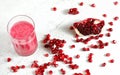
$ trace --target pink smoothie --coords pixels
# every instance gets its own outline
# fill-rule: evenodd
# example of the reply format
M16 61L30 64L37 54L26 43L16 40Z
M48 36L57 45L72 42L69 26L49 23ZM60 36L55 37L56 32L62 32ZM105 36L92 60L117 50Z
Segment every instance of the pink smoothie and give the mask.
M35 34L33 25L30 23L25 21L22 21L15 23L11 29L10 32L10 36L11 34L12 38L14 38L12 41L13 44L16 51L19 55L26 56L33 54L36 50L38 45L37 42L36 34Z

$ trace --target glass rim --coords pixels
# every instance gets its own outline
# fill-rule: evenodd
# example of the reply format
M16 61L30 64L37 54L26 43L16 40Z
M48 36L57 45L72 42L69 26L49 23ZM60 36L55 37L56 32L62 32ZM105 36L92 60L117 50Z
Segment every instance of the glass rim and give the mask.
M9 27L10 22L14 19L20 16L26 17L30 19L32 22L32 24L34 28L32 32L29 34L32 35L34 33L35 29L35 24L32 18L27 15L17 15L13 17L8 21L7 28L7 33L8 31L10 38L11 36L13 40L14 39L15 41L15 39L19 41L21 41L25 39L20 39L20 40L12 37L10 34ZM21 19L21 21L22 21L22 20Z

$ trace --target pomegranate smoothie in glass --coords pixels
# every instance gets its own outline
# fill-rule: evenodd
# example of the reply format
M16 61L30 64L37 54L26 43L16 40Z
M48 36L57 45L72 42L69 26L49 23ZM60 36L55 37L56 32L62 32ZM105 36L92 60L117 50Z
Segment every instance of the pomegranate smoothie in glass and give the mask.
M24 56L28 56L32 54L36 51L38 45L36 36L35 31L35 25L32 19L32 18L29 17L25 15L19 15L14 17L9 21L8 25L7 29L8 29L9 34L11 38L11 40L13 44L15 50L19 55Z

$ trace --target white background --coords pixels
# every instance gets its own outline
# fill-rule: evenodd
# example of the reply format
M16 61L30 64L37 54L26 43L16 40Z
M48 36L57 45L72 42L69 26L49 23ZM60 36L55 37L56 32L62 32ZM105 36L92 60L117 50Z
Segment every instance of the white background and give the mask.
M68 42L67 43L64 48L64 52L69 55L73 57L77 54L80 54L80 59L74 59L73 58L74 63L79 64L80 69L76 70L72 70L68 68L68 66L60 62L58 68L49 67L45 72L49 70L53 70L53 75L61 75L59 71L60 67L66 69L66 75L71 75L76 72L82 72L86 69L90 69L91 73L91 75L120 75L120 43L119 41L120 37L119 32L120 34L120 20L114 22L113 31L111 34L113 36L109 37L111 38L105 37L101 39L107 42L109 42L114 39L117 40L117 44L114 45L110 43L108 47L106 47L102 50L96 49L97 50L92 49L88 52L83 52L80 50L82 47L86 47L87 46L80 43L75 43L74 40L74 34L73 32L69 30L69 26L71 26L74 22L79 21L86 18L91 17L97 18L105 20L105 26L103 29L102 33L107 33L106 28L107 28L111 27L108 24L109 21L113 21L113 17L118 16L120 17L120 13L119 8L120 10L120 3L116 6L112 5L115 0L0 0L0 75L34 75L34 69L29 68L33 60L38 60L40 65L46 62L51 61L52 54L50 54L48 50L45 49L40 41L43 39L44 35L48 33L51 34L52 38L57 38L64 39ZM27 57L23 57L16 54L12 45L9 37L7 31L7 24L10 19L16 15L27 15L33 18L34 21L36 26L36 32L39 43L39 46L36 52L32 55ZM15 65L21 65L23 64L27 66L24 70L20 70L16 73L11 72L9 68L10 66ZM80 12L80 14L76 15L70 15L66 13L69 8L74 8L72 7L77 7ZM93 63L88 63L87 60L86 62L88 53L94 53L93 59ZM112 58L115 59L115 63L112 64L107 61ZM77 45L75 49L70 49L69 46L73 44ZM112 53L110 57L105 57L104 54L108 52ZM6 62L7 57L11 57L12 59L11 63ZM107 63L106 67L100 67L100 64L104 62L105 62ZM96 8L91 8L89 5L93 3L97 4L96 5ZM84 2L84 6L82 7L81 8L78 4L82 1ZM57 11L51 11L51 8L55 6L56 8L57 6ZM47 58L43 56L45 53L49 53L50 56ZM102 14L106 13L107 14L107 18L102 18ZM90 43L95 43L95 41L94 41ZM47 73L43 74L47 75Z

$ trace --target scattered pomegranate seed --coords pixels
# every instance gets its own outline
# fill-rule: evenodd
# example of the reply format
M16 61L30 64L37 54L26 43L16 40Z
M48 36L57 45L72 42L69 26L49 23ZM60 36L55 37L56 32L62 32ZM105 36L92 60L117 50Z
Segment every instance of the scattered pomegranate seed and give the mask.
M91 44L90 47L90 48L94 48L95 49L99 47L100 46Z
M88 48L83 47L82 50L85 51L90 51L90 49Z
M114 20L115 21L116 21L120 18L117 16L113 18Z
M74 69L78 69L80 67L76 64L70 64L69 67L70 68L74 70Z
M70 47L71 49L76 47L74 46L76 45L71 45Z
M61 69L60 70L60 71L63 75L67 73L66 72L63 68Z
M102 38L103 36L103 34L98 34L100 35L98 36Z
M108 46L108 44L110 43L106 42L105 41L104 46Z
M110 56L110 53L106 53L105 56L108 57Z
M84 75L81 73L75 73L72 75Z
M101 67L105 67L106 65L105 61L104 63L101 64Z
M85 75L91 75L90 70L88 69L85 70Z
M116 40L112 40L112 43L115 44L117 43Z
M90 62L94 61L92 59L93 53L89 53L88 58L88 62L92 63Z
M110 33L106 33L106 36L109 37L112 35Z
M25 67L25 65L22 65L21 68L24 69Z
M107 14L104 14L101 16L106 17L107 17Z
M51 70L47 73L51 75L52 73L53 75L53 71Z
M114 5L118 5L118 1L114 1L116 2L113 2Z
M78 38L80 36L77 34L75 34L75 38Z
M50 39L50 34L47 34L43 41L43 43L47 43Z
M113 22L109 22L107 23L111 26L113 26Z
M12 60L9 56L7 59L7 62L10 62Z
M70 8L68 12L68 14L76 15L80 13L79 12L77 8Z
M114 30L112 28L108 28L107 31L112 32Z
M47 53L43 55L46 57L48 57L50 55Z
M58 8L54 7L53 6L52 11L56 11L57 9Z
M73 30L74 29L73 26L70 26L70 30Z
M81 2L79 4L80 6L84 6L82 5L85 3Z
M74 57L78 59L79 57L80 59L80 55L78 54Z
M95 7L97 6L93 3L94 4L89 5L94 8Z
M110 59L112 60L109 60L109 63L114 63L114 59Z

